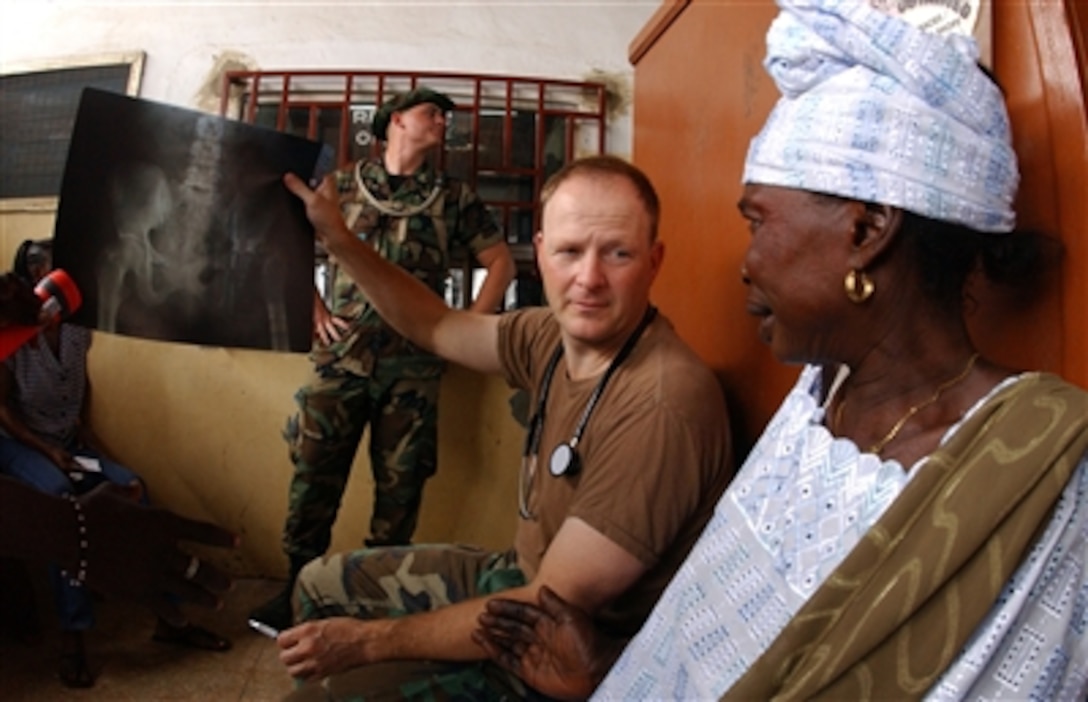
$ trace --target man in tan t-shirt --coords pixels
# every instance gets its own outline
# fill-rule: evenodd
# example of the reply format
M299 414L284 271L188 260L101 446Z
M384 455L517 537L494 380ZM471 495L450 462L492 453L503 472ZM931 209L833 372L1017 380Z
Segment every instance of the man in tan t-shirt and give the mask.
M604 628L628 636L636 631L701 530L733 471L726 407L717 380L649 303L650 288L663 260L664 245L656 239L659 201L646 175L621 159L604 156L574 161L550 179L542 193L543 223L533 242L549 305L493 316L447 308L437 296L348 234L329 183L313 192L291 174L284 182L302 200L322 242L393 327L423 348L477 371L503 374L511 385L531 391L533 407L519 487L519 526L512 551L491 553L459 546L402 547L365 550L319 559L302 570L296 595L300 623L277 638L288 673L307 682L291 699L339 699L345 696L418 693L426 689L471 699L527 696L525 684L486 661L486 652L471 639L478 617L492 595L534 602L543 585L591 613Z

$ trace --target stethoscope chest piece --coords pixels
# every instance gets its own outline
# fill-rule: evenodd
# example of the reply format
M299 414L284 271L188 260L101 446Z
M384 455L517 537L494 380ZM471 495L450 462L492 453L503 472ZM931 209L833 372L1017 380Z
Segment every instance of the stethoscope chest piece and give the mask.
M549 471L554 477L571 476L577 475L580 470L580 464L577 452L573 446L568 442L564 442L557 445L550 456L549 463Z
M577 476L580 471L580 459L576 449L589 420L611 376L631 352L636 342L656 315L656 308L649 306L639 324L613 359L597 384L584 409L570 440L558 444L549 456L548 467L550 474L556 478ZM531 484L537 451L540 442L546 406L553 375L563 354L563 345L559 343L546 367L538 395L536 410L530 421L523 453L522 470L519 479L520 485L525 486ZM519 488L521 500L519 507L523 518L529 518L528 501L525 489Z

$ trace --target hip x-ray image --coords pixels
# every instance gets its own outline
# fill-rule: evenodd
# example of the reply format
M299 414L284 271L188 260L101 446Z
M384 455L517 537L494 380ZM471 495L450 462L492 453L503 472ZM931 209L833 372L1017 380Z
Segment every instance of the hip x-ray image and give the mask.
M82 292L85 303L70 321L103 331L160 340L209 345L292 351L308 351L312 336L314 238L302 205L282 184L282 175L289 170L308 180L321 177L331 164L331 151L317 142L204 113L88 88L82 94L63 179L54 239L54 263L72 277Z

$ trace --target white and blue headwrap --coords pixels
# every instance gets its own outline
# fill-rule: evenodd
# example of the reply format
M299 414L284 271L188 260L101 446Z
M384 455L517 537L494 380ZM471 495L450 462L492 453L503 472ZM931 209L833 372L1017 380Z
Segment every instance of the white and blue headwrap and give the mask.
M1013 205L1019 178L1006 107L1000 90L977 65L978 50L974 40L966 36L929 34L869 6L864 0L778 0L781 11L768 30L765 66L782 94L761 132L750 143L742 182L785 186L895 206L931 218L959 223L983 232L1002 233L1011 231L1016 223Z

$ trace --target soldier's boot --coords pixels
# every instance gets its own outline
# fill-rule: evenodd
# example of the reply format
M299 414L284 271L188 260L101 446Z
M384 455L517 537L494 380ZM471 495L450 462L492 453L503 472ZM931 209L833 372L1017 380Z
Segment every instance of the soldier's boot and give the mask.
M289 628L293 625L292 593L299 573L304 565L309 562L309 558L291 555L289 558L290 564L288 579L283 589L268 601L252 610L249 615L250 619L260 622L279 632Z

